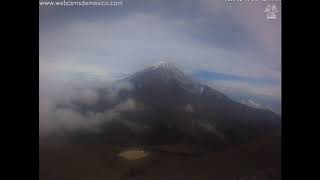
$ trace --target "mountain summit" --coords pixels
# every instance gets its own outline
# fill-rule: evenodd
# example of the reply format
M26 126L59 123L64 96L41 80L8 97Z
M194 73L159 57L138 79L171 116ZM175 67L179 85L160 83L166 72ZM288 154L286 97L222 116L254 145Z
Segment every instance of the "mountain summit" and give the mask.
M155 68L162 68L160 67L164 68L168 68L169 70L170 67L174 67L174 65L168 61L163 60L153 65L153 68L157 69Z
M134 74L129 78L137 78L135 77L145 74L151 75L149 74L154 74L158 75L158 79L163 78L166 80L174 79L175 78L178 80L185 81L189 81L190 79L189 77L184 74L181 70L174 65L174 64L167 61L161 61L145 69Z
M167 61L161 61L159 62L154 65L136 73L129 77L128 80L139 87L142 86L160 86L164 88L169 87L178 86L186 91L197 93L202 93L203 89L203 85L189 76L184 73L172 63L171 63Z

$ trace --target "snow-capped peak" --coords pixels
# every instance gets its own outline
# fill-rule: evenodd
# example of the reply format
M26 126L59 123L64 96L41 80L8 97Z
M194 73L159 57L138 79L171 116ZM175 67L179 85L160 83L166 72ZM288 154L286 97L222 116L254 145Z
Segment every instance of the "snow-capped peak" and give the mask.
M161 61L157 63L152 66L152 69L156 69L161 67L164 68L169 68L175 66L173 65L169 62L164 60Z
M187 76L179 69L173 64L167 61L161 61L157 63L149 68L153 71L157 71L159 75L160 76L164 77L166 79L171 79L173 78L183 80L189 79L189 77Z
M201 83L195 80L190 76L189 76L184 73L174 64L167 61L162 60L154 65L136 73L129 78L135 81L153 82L157 82L161 81L166 83L173 82L177 83L180 87L190 92L196 93L201 95L203 91L203 87Z

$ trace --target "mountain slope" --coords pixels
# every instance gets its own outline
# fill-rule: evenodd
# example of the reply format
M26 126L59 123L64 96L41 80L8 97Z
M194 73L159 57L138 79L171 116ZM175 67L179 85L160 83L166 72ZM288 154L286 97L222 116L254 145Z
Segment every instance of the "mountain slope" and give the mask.
M101 129L100 133L93 134L85 132L79 132L76 136L77 138L81 134L81 140L88 138L88 141L97 140L102 140L109 143L124 144L159 144L188 143L197 144L200 146L218 146L248 141L272 132L281 128L281 122L280 117L270 111L257 109L235 102L223 94L193 79L185 74L174 65L167 62L160 62L154 66L147 68L132 75L116 83L121 83L126 82L132 85L132 89L126 89L120 90L114 104L130 100L134 101L135 107L121 112L117 118L101 125ZM81 111L102 111L111 106L109 102L102 100L94 106L85 106ZM104 89L99 89L98 92L103 94Z

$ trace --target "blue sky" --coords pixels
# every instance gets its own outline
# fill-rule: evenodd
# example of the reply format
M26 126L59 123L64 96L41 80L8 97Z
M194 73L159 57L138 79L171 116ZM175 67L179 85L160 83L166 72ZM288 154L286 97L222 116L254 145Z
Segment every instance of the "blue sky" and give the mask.
M166 60L177 64L182 70L196 78L244 103L248 102L261 107L266 107L280 113L281 97L281 14L273 21L267 20L264 11L267 4L262 2L242 3L229 3L222 0L152 0L148 1L138 0L124 0L124 7L39 7L39 11L40 77L55 78L57 74L67 74L84 73L114 80L124 74L129 74L162 60ZM277 2L278 8L281 12L281 5Z

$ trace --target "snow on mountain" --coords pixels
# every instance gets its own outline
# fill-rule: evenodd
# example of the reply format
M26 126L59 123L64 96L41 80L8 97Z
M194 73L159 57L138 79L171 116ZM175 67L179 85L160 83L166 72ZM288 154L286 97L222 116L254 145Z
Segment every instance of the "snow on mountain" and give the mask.
M156 82L160 81L169 83L170 82L174 82L179 85L184 89L190 92L196 93L199 94L203 93L204 88L202 84L196 80L193 79L189 76L188 76L178 68L173 63L166 61L160 61L152 66L145 69L136 73L129 77L129 80L142 79L152 79ZM148 76L149 77L144 77L144 76Z

